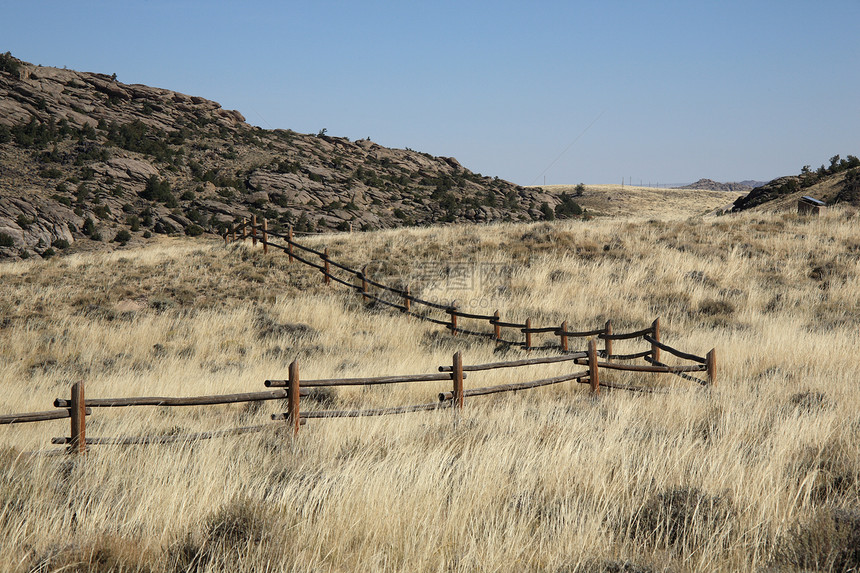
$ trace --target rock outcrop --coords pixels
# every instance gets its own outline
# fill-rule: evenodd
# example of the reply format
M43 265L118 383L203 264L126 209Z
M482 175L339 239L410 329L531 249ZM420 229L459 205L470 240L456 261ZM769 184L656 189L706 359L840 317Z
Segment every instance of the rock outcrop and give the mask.
M741 192L749 190L761 184L760 182L752 181L736 182L722 183L709 179L703 178L692 184L676 188L681 189L706 190L734 192Z
M407 149L388 149L368 140L353 141L323 134L301 134L288 130L264 130L247 124L240 112L222 109L217 102L160 88L120 83L115 76L38 66L17 60L6 54L0 69L0 256L18 257L49 253L61 248L103 248L114 239L139 243L157 233L187 233L220 232L229 222L253 215L267 218L273 230L291 225L300 230L366 229L451 222L482 222L543 219L542 202L553 208L559 200L554 195L469 171L452 157L437 157Z

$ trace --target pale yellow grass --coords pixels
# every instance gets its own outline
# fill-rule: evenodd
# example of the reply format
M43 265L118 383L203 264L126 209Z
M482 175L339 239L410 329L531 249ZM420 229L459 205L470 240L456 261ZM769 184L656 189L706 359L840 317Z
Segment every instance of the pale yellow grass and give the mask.
M700 190L677 189L607 184L587 185L583 194L573 198L577 203L593 213L613 217L622 217L634 220L652 219L667 220L676 220L703 215L730 207L735 200L746 193ZM564 192L571 196L575 195L576 185L547 185L541 187L548 192L559 195Z
M614 571L628 562L628 570L744 571L805 566L794 532L824 511L860 508L860 396L858 390L860 236L854 214L838 209L815 221L788 215L751 215L672 221L601 220L547 224L413 229L307 239L355 268L369 263L373 278L391 284L411 283L416 294L490 315L497 308L505 319L592 329L611 318L616 331L643 327L660 315L666 343L700 355L715 346L719 357L718 386L708 390L675 378L609 373L610 381L660 387L666 394L605 393L595 401L582 386L568 384L510 395L468 399L461 417L447 411L380 418L308 421L297 438L274 431L189 444L137 447L96 446L80 460L20 453L49 448L48 439L68 433L68 421L1 427L4 472L0 482L0 553L5 571L68 567L79 570L510 571ZM172 240L151 249L0 266L0 306L6 319L0 332L0 413L47 409L76 380L86 380L88 396L191 395L262 390L264 379L285 377L289 362L298 358L303 379L433 372L460 349L468 364L521 356L516 349L501 353L484 341L446 335L443 329L397 313L365 307L342 287L324 287L318 271L242 246ZM266 403L260 407L98 409L88 421L89 436L156 435L263 423L284 404ZM371 407L431 401L445 385L338 389L323 402L309 401L303 408ZM489 263L508 266L510 277L463 285L442 278L419 284L428 268ZM571 371L572 366L473 373L466 387L527 380ZM660 509L690 512L689 524L661 516ZM618 342L617 352L637 351L642 343ZM488 328L463 320L464 328Z

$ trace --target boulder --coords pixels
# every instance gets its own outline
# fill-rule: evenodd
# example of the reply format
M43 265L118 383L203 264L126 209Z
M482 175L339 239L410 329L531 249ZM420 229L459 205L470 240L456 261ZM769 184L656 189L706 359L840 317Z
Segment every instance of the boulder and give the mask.
M157 169L147 162L140 160L128 158L112 158L107 163L109 169L108 174L116 178L129 179L129 180L145 182L153 175L158 176L159 173Z

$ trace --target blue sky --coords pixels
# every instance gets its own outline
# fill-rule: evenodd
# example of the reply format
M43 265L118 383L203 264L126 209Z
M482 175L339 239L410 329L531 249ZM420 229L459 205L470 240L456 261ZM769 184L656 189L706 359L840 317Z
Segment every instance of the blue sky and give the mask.
M359 2L195 2L187 0L125 2L32 0L5 6L0 24L0 49L32 63L119 75L119 81L161 87L216 100L226 108L239 110L253 125L314 133L326 127L328 134L455 157L471 170L524 184L620 183L622 177L645 183L683 183L706 177L722 181L771 178L798 172L804 164L821 165L833 155L860 154L860 0L824 1L596 2Z

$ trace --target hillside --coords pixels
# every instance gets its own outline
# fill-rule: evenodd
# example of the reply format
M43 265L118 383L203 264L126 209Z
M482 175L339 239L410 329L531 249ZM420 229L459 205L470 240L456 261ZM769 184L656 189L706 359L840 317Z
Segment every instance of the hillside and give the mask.
M845 203L855 206L860 206L860 160L855 156L849 155L844 159L837 155L831 158L829 168L823 165L814 171L808 166L804 166L799 175L781 177L753 190L748 194L737 199L734 204L733 211L741 211L754 208L783 211L795 209L798 198L807 195L823 201L828 204Z
M109 242L142 242L157 234L216 232L230 222L253 214L267 218L272 229L292 225L298 230L364 230L446 222L530 221L544 218L539 206L546 202L553 208L557 200L552 195L472 172L451 157L436 157L408 149L389 149L368 140L353 141L325 134L302 134L287 130L265 130L249 125L239 111L225 110L217 102L168 90L119 82L114 76L38 66L24 62L0 53L0 257L47 256L72 244L75 249L105 248Z

